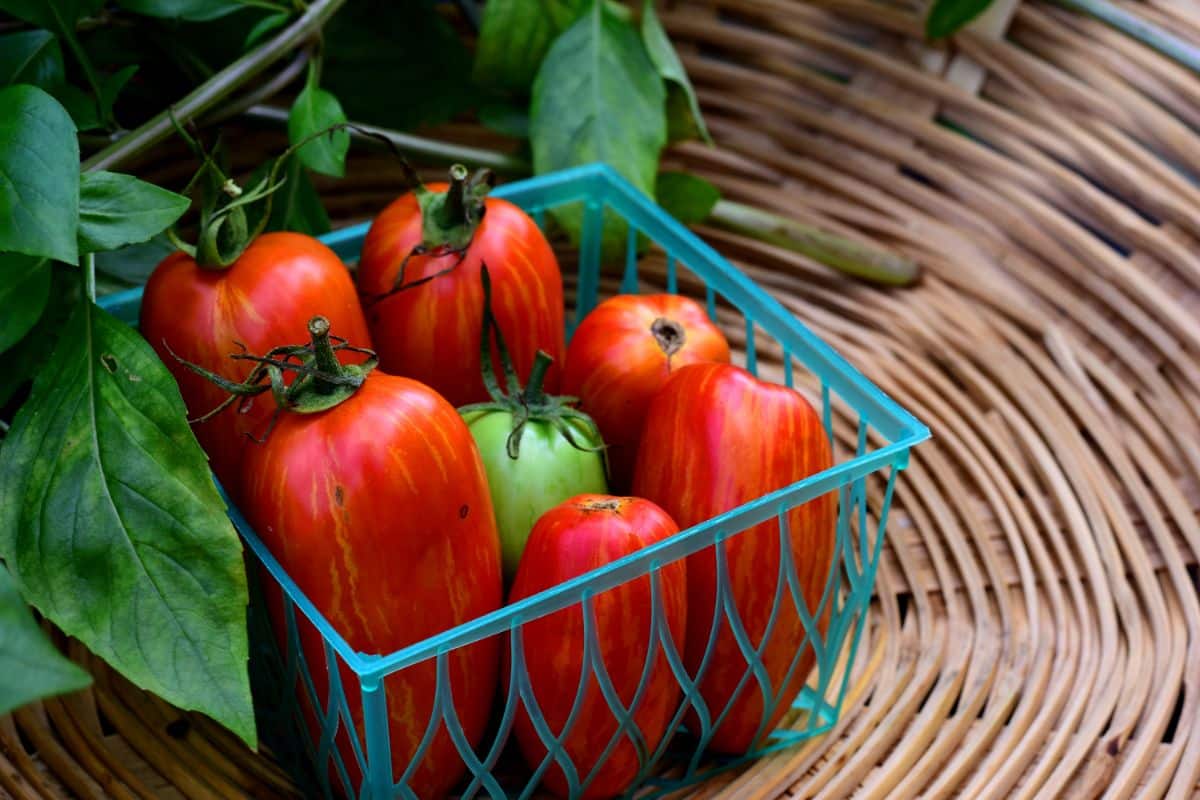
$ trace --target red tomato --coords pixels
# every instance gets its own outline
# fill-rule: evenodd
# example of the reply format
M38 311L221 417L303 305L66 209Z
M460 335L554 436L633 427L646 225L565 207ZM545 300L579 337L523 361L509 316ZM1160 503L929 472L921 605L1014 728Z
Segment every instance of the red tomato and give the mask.
M522 383L527 380L538 348L555 358L544 384L547 393L556 394L559 385L558 368L564 354L564 305L561 273L552 250L535 222L514 204L493 197L485 200L486 211L460 264L456 255L411 256L405 271L405 284L411 284L448 269L445 274L377 300L393 288L403 261L423 239L423 220L416 196L410 192L387 206L372 223L361 253L357 278L381 367L388 372L412 377L434 388L456 406L488 400L481 375L480 348L483 296L480 281L480 262L486 263L493 283L493 308ZM429 192L445 192L447 184L430 184Z
M533 527L510 596L511 603L615 560L678 532L677 526L662 509L643 499L581 494L547 511ZM583 611L578 604L524 624L520 633L530 685L543 717L556 736L561 735L578 693L584 653ZM651 578L645 575L593 597L592 604L601 660L624 707L631 707L648 658L651 626ZM564 744L581 782L592 772L619 727L592 674L589 678L584 701ZM678 705L681 691L659 642L654 650L655 662L633 718L649 752L657 748ZM581 796L587 798L616 796L628 788L639 770L637 751L624 734ZM662 613L676 648L682 655L687 620L685 564L680 560L660 567ZM526 709L519 709L514 726L520 749L531 769L536 769L548 753L536 733ZM568 796L568 781L556 763L545 774L545 784L557 794ZM505 682L508 678L510 659L505 658Z
M709 319L703 308L691 299L669 294L649 295L621 295L606 300L589 313L576 330L569 345L563 377L563 394L580 397L582 409L596 421L607 447L612 485L619 490L626 490L631 480L641 429L650 402L672 371L690 364L710 361L727 363L730 358L729 347L722 333Z
M254 240L230 268L206 270L181 251L170 255L158 266L146 284L141 309L140 330L177 380L190 417L198 417L216 408L228 395L221 389L184 366L169 352L234 381L246 379L254 364L229 359L243 345L252 353L261 354L278 345L306 341L308 319L319 314L329 319L335 331L355 346L370 347L369 333L348 270L332 250L312 237L294 233L267 233ZM219 480L236 499L240 465L251 434L260 435L276 406L268 393L249 400L244 414L238 413L239 403L193 428L198 440L209 456ZM361 361L361 357L345 353L344 360Z
M684 529L832 466L832 459L825 431L812 405L792 389L760 381L739 367L721 363L688 366L674 373L650 405L635 470L634 492L660 504ZM712 719L733 701L728 716L717 728L709 746L719 752L740 753L751 748L765 712L759 684L752 676L734 697L734 692L749 667L723 614L712 659L700 687ZM729 579L736 608L754 648L762 643L775 595L781 555L777 521L771 519L729 538L725 544ZM816 611L831 567L835 543L836 498L828 493L788 512L791 550L809 613ZM786 590L762 658L778 701L762 732L772 731L805 682L814 660L810 644L786 687L785 674L806 633ZM716 555L712 547L688 557L688 621L686 664L694 676L711 635L717 592ZM694 713L688 725L697 731ZM819 626L824 632L827 614Z
M263 445L248 447L244 474L244 515L298 586L355 650L373 654L387 654L498 608L502 601L499 543L483 466L469 431L455 409L429 388L410 379L374 372L353 395L328 411L309 414L285 413ZM432 659L386 677L393 776L398 780L413 759L434 708L437 663ZM483 735L496 689L499 643L495 637L450 653L448 668L457 717L468 740L475 745ZM466 769L443 724L408 784L421 797L445 796ZM330 685L321 638L313 625L302 621L300 645L323 703ZM361 743L365 743L359 682L343 664L340 676ZM339 749L356 782L359 773L348 738L339 732ZM277 632L286 631L277 597L272 611Z

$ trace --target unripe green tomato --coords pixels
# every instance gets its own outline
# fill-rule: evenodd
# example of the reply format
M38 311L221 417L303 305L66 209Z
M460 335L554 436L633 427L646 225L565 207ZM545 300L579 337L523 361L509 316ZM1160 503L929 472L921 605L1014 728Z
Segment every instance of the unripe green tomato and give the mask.
M545 512L569 498L582 493L606 494L608 490L602 452L577 449L549 422L533 421L527 422L519 445L518 459L510 458L506 446L515 421L508 411L468 411L464 417L481 453L487 477L501 543L503 567L506 581L511 581L515 574L528 537L537 519ZM586 448L599 448L603 443L595 429L580 421L568 419L563 422L569 426L575 442Z

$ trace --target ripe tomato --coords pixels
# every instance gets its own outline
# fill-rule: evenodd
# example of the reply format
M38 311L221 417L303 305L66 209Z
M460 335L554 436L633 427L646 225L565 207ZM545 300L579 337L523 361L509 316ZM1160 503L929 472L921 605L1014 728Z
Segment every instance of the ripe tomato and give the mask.
M457 406L485 400L488 396L481 379L480 342L482 297L480 286L480 263L487 264L495 285L495 313L509 340L517 373L527 380L537 351L541 348L561 364L565 349L562 277L555 256L537 224L518 207L498 198L483 199L466 188L464 169L451 184L433 184L401 196L375 218L367 235L359 261L358 282L381 367L388 372L409 376L428 384ZM546 376L546 390L556 392L559 380L557 366ZM393 291L405 259L404 284L410 288ZM411 254L418 245L429 249L429 255ZM457 205L448 201L457 194ZM446 214L447 206L458 212Z
M553 508L537 520L509 598L511 603L580 575L678 533L678 527L662 509L647 500L583 494ZM601 661L624 708L632 708L650 652L656 655L633 715L647 752L652 752L660 743L682 694L659 641L651 651L651 578L643 576L595 596L591 602ZM562 734L580 688L585 643L582 607L577 605L525 623L520 633L530 684L540 713L556 737ZM638 751L624 734L603 763L599 759L618 730L618 722L604 698L594 675L588 677L584 700L563 745L582 783L595 767L599 770L580 796L585 798L617 796L627 789L639 771ZM659 571L661 611L674 646L682 654L687 621L687 569L681 560L663 565ZM527 707L520 708L513 724L520 750L531 769L536 769L548 753L532 725ZM562 769L554 763L545 774L545 783L553 792L566 797L570 788ZM507 680L511 659L504 659Z
M762 382L740 367L724 364L701 364L684 367L672 375L650 405L635 470L634 492L661 505L684 529L832 466L831 452L819 416L803 397L787 387ZM714 654L701 683L701 692L713 719L732 702L728 717L717 727L709 746L719 752L742 753L754 746L765 712L759 684L752 677L734 694L748 666L723 613L720 619ZM737 611L754 648L760 646L771 615L781 557L778 524L773 518L727 539L725 546L729 581ZM836 498L829 492L787 513L792 555L809 614L815 614L832 564L835 541ZM814 661L811 644L785 687L785 674L806 633L786 590L762 658L778 700L774 711L761 727L764 735L773 729L805 682ZM688 620L686 666L695 675L712 631L717 591L716 554L712 547L688 557ZM824 631L828 615L824 615L819 626ZM694 713L689 725L697 731Z
M626 491L631 480L641 428L650 401L673 371L689 364L709 361L727 363L730 358L729 347L722 333L709 319L703 308L691 299L671 294L614 296L600 304L578 326L569 345L563 377L563 394L579 397L581 406L596 422L607 445L612 486L619 491Z
M201 268L194 258L177 251L159 264L145 286L140 319L141 331L177 380L190 416L198 417L211 411L227 397L224 391L180 363L171 353L233 381L246 379L254 364L229 359L243 345L252 353L263 353L280 344L306 340L308 319L320 313L330 320L335 331L355 346L370 347L368 329L349 274L341 260L328 247L311 237L294 233L267 233L256 238L228 269ZM227 409L194 428L198 440L208 454L218 478L236 500L238 476L250 434L260 436L276 405L265 395ZM347 353L346 359L362 360Z
M245 516L297 585L356 651L384 655L496 609L503 602L498 540L482 463L470 434L456 410L430 388L410 379L372 372L349 397L322 411L283 414L263 444L247 448L243 477ZM437 682L435 660L431 659L386 677L393 774L397 780L412 760L433 712ZM483 736L496 690L499 644L494 637L450 653L447 670L458 720L472 746ZM421 797L443 796L454 786L466 768L443 724L416 768L409 785ZM314 626L301 624L301 645L319 697L326 698L329 679L321 639ZM340 678L362 743L362 708L357 678L343 665ZM339 746L345 763L357 774L349 739L339 734ZM277 603L274 621L278 632L285 630Z

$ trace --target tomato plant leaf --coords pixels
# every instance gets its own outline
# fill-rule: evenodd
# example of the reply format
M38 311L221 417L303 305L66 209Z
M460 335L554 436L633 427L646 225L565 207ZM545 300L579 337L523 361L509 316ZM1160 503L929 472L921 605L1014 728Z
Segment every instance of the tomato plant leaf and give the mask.
M653 0L645 0L641 23L642 40L658 74L668 83L668 119L669 141L675 141L697 137L711 144L712 140L703 119L695 92L683 66L656 13Z
M8 405L13 398L31 382L35 374L42 369L53 351L64 327L82 297L82 289L77 268L56 262L47 263L47 269L52 274L48 300L40 317L31 330L12 347L0 353L0 408Z
M291 143L295 145L336 124L346 122L347 118L337 98L331 93L319 88L311 79L292 104L288 120L288 132ZM345 170L345 159L349 146L349 132L343 129L319 136L300 147L296 155L304 165L317 172L341 178Z
M247 670L246 608L248 592L240 542L227 517L204 456L187 423L182 398L167 369L140 335L90 302L79 303L48 363L41 369L0 450L0 552L32 605L135 683L182 708L205 712L253 745L256 737Z
M102 117L106 118L110 116L117 97L126 84L138 70L138 65L129 65L111 74L102 76L99 81L97 101Z
M14 16L62 35L69 30L73 32L75 23L81 17L96 13L103 6L104 0L0 0L0 10L6 11Z
M975 19L991 4L992 0L934 0L925 18L925 32L928 39L937 39L951 35Z
M656 197L659 205L678 220L686 224L701 222L708 217L721 196L719 190L710 182L692 174L683 172L665 171L658 175L656 186Z
M78 225L79 150L73 122L61 105L41 89L26 84L0 89L0 251L10 251L77 263L76 232Z
M606 162L647 195L653 196L659 154L666 141L663 85L631 24L614 16L597 0L586 15L564 32L553 44L538 73L533 88L530 135L535 173L543 173L593 161ZM606 259L622 251L626 227L613 215L608 215L603 231L603 251ZM559 210L553 216L577 242L582 235L583 212L576 204Z
M181 217L190 205L188 198L128 175L99 171L83 174L80 180L78 241L80 252L91 252L113 250L129 244L144 242L165 229Z
M269 34L287 24L291 18L291 13L284 11L262 17L251 29L244 39L243 49L248 50Z
M53 93L55 97L67 111L78 130L83 131L93 130L102 127L99 111L96 100L86 92L79 88L68 83L57 88Z
M97 270L124 288L141 285L145 283L156 266L169 255L177 250L164 234L158 234L144 242L129 245L116 250L96 253L95 263Z
M321 85L335 95L351 119L399 129L409 129L425 124L439 124L478 104L479 92L471 83L471 57L458 34L427 0L396 2L392 0L354 0L342 8L324 29L324 52Z
M526 93L532 84L542 60L555 38L581 15L587 6L586 0L491 0L485 5L476 48L472 77L479 84L517 93Z
M34 85L52 91L64 83L64 68L61 50L57 40L49 31L39 29L18 32L0 36L0 86L22 83Z
M46 305L50 291L51 272L46 259L13 253L0 253L0 353L16 344L36 323Z
M245 7L241 0L118 0L118 5L127 10L147 16L195 21L205 21L219 18Z
M59 652L37 624L19 593L15 581L4 567L0 564L0 716L38 699L81 689L92 683L90 675Z

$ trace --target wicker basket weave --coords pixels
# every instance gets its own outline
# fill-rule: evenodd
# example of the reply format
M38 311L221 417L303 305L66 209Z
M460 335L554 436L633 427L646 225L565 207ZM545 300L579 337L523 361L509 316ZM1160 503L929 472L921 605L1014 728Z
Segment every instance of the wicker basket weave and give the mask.
M934 431L934 441L918 450L897 496L870 629L864 635L841 722L830 734L702 787L695 794L737 797L1194 797L1200 770L1200 278L1200 77L1104 25L1044 2L998 3L993 17L943 50L922 43L915 9L871 0L731 0L680 5L662 16L696 83L717 147L682 145L666 159L712 179L729 196L890 247L920 261L926 276L916 289L880 290L845 279L802 257L717 230L700 231ZM74 644L69 651L98 678L90 690L0 717L0 793L18 797L279 797L296 791L268 759L250 754L216 726L135 690ZM364 219L393 196L399 179L387 159L356 154L349 179L327 186L330 215L344 221ZM1194 0L1119 1L1119 5L1200 47L1200 8ZM165 145L141 170L158 178L174 169L174 147ZM238 142L248 163L280 140L263 133ZM477 129L449 126L436 134L471 142L488 141Z

